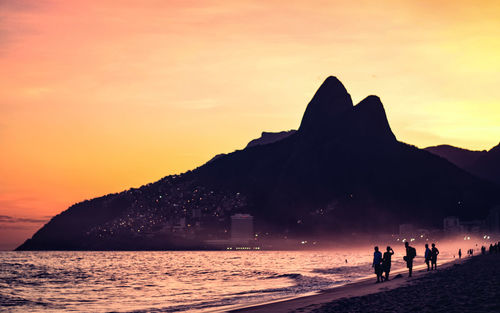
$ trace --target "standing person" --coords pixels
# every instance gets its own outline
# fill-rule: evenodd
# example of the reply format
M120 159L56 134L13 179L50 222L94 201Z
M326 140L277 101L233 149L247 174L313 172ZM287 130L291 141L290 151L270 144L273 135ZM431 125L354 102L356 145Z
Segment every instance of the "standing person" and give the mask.
M431 256L431 270L433 269L437 269L437 255L439 254L439 250L436 248L434 243L432 243Z
M413 261L413 260L416 256L416 252L415 248L411 247L407 241L405 243L406 252L406 256L403 259L405 260L407 264L407 268L409 269L409 276L407 277L412 277Z
M377 276L377 282L375 283L380 283L382 279L382 267L381 269L382 254L379 250L378 246L375 246L374 249L375 250L374 255L372 267L374 268L375 273Z
M388 281L389 279L389 275L391 267L391 257L394 253L393 249L389 246L387 246L387 251L385 252L384 253L382 260L382 269L384 273L385 271L385 281Z
M462 253L460 248L458 252L459 258L460 259L461 259Z
M432 253L430 249L429 248L428 244L425 244L425 262L427 266L427 271L431 270L430 269L431 253Z

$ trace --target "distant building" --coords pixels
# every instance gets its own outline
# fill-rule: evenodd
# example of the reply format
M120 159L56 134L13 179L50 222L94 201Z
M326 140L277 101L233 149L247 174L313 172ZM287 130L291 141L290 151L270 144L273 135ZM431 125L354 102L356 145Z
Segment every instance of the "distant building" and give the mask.
M487 222L488 222L489 230L494 233L500 233L500 206L496 206L490 210Z
M192 218L197 219L201 218L202 216L201 209L197 208L196 209L192 209Z
M449 216L444 218L443 223L443 228L444 232L450 234L456 234L461 232L461 225L458 217L454 216Z
M248 214L236 214L231 216L231 242L238 242L242 243L244 242L248 242L252 240L254 236L253 227L253 217Z
M172 231L179 234L180 233L184 233L186 229L186 218L184 217L180 218L179 218L173 226L172 229Z
M399 227L399 234L402 235L409 235L414 233L415 232L415 228L413 224L400 224Z
M478 234L482 232L485 228L484 226L485 224L483 220L475 220L471 221L461 222L460 224L462 232L467 233L474 233Z
M186 226L186 218L184 217L180 218L179 221L178 226L182 227L180 228L185 228Z

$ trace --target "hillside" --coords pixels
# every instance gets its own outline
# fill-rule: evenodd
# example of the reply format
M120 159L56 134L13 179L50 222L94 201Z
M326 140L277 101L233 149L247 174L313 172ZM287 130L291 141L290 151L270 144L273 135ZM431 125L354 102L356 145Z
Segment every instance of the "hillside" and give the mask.
M500 144L487 151L473 151L448 145L441 145L423 149L446 159L461 168L475 175L493 182L500 184Z
M409 222L428 227L440 227L443 217L454 214L464 219L485 217L490 207L498 202L499 190L497 186L474 176L440 157L397 140L390 127L381 100L375 96L369 96L354 106L349 94L337 78L328 77L307 106L298 131L270 143L254 145L229 154L221 155L195 170L179 175L166 177L159 181L142 187L82 202L74 205L54 218L18 249L23 250L56 249L166 249L197 248L203 246L203 240L227 238L230 215L238 212L251 213L255 218L255 232L269 236L330 235L347 235L353 232L376 233L396 232L398 224Z

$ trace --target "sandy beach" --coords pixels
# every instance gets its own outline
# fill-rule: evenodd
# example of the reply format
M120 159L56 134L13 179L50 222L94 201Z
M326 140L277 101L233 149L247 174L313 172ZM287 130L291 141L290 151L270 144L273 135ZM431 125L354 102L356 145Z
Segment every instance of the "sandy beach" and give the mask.
M446 263L439 267L437 271L427 272L425 268L415 271L412 278L407 278L407 271L399 275L394 272L393 280L375 285L375 276L371 279L366 279L339 287L323 291L319 294L251 307L234 310L230 312L256 313L261 312L313 312L317 313L328 312L500 312L500 254L495 254L462 259Z

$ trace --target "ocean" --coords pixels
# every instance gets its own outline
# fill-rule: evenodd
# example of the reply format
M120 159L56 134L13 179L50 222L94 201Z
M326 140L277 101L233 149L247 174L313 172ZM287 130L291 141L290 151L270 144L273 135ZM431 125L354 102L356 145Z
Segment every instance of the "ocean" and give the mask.
M84 312L211 312L299 296L348 283L373 274L371 266L372 250L344 251L337 250L315 251L239 251L137 252L0 252L0 311L13 312L48 312L61 311ZM401 246L393 257L393 271L404 267L402 256L404 250ZM452 258L451 254L442 253L441 260ZM415 264L423 264L423 259L416 259Z

